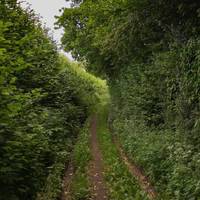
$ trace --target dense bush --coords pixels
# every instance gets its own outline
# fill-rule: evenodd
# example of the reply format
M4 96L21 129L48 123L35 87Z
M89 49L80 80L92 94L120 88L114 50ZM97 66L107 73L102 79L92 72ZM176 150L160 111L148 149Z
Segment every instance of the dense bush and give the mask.
M113 81L112 85L113 109L112 117L114 121L115 131L119 133L124 147L131 159L136 160L140 166L142 166L155 184L162 195L162 199L187 199L199 197L199 169L198 165L199 159L199 94L199 48L199 39L190 39L187 44L179 45L175 44L167 51L155 54L152 58L151 65L136 63L122 69L118 79Z
M66 50L71 50L75 58L88 61L88 69L107 78L110 86L112 101L111 117L115 131L119 134L123 145L132 159L136 159L153 181L162 195L163 199L199 199L199 169L198 165L199 159L200 105L200 44L200 35L199 22L200 2L194 1L170 0L166 1L136 0L137 1L119 0L112 1L101 0L94 3L92 0L74 2L74 8L64 9L63 13L58 19L58 24L66 29L62 41Z
M39 20L31 10L23 10L20 5L16 0L5 0L0 2L0 109L0 200L35 199L38 193L38 198L50 199L54 199L59 196L62 172L73 144L74 139L91 111L93 104L100 102L101 91L103 91L102 86L106 84L86 73L79 64L68 62L64 56L60 56L57 50L56 45L52 40L47 30L41 25Z

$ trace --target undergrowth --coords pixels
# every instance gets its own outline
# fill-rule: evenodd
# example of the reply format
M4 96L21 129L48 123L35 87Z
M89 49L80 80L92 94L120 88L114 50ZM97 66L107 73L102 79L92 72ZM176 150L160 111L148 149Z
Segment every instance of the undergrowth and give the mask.
M143 168L146 174L150 179L156 187L157 190L161 196L160 199L169 200L186 200L190 199L199 200L200 191L199 172L200 154L197 152L195 152L195 147L182 138L182 136L166 130L159 131L147 130L140 128L133 127L133 123L127 121L122 124L126 124L126 126L118 127L118 135L125 151L131 160L134 160L139 166Z

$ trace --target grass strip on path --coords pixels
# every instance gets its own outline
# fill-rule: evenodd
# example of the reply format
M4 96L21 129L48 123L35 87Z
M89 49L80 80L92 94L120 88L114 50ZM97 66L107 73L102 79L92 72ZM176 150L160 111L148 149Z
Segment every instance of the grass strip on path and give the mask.
M71 195L73 200L85 200L90 199L90 189L88 177L88 163L89 163L91 159L91 155L89 145L89 125L90 119L88 119L85 126L80 133L79 137L74 149L73 157L72 159L75 171L72 182L71 187Z
M136 180L130 173L127 167L123 161L120 158L118 151L116 147L113 143L111 134L109 132L107 124L107 115L106 108L103 110L97 115L98 119L97 131L99 143L102 150L104 165L105 170L105 174L104 174L110 194L109 195L109 200L147 200L148 198L145 193L145 192L141 190Z

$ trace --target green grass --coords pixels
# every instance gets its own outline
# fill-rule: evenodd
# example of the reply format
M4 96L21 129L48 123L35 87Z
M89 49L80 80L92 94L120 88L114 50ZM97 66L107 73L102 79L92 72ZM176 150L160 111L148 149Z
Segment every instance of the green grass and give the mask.
M62 182L62 174L64 170L65 166L65 160L62 161L64 162L57 163L53 166L50 174L47 178L46 184L43 191L39 193L38 194L36 200L55 200L59 196L61 192Z
M167 130L147 130L143 128L135 126L133 121L128 122L125 126L117 127L115 122L116 133L118 133L118 137L122 146L128 157L142 167L146 174L150 179L156 190L160 194L159 199L168 200L185 200L200 199L199 170L200 154L194 150L194 147L185 139L181 133L175 133L171 131ZM119 124L126 124L122 120Z
M137 183L135 178L130 174L126 166L123 162L119 157L119 154L115 146L112 141L112 137L110 133L109 132L107 124L107 114L106 109L103 109L103 111L99 112L98 117L98 123L97 128L98 136L103 155L103 159L105 168L105 178L110 194L109 200L134 200L144 200L148 199L144 193L139 187L138 183Z
M75 200L84 200L89 199L90 195L89 188L89 183L87 174L88 168L88 164L91 158L91 156L89 146L89 123L90 119L88 119L85 126L82 130L78 138L78 140L75 146L73 156L73 163L75 167L75 173L72 182L71 191L72 199Z

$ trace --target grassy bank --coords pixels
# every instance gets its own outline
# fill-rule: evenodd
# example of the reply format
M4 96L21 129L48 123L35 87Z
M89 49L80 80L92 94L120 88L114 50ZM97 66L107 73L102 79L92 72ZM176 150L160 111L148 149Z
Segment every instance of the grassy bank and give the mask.
M88 164L91 158L91 156L89 146L89 126L90 118L89 118L86 123L79 136L76 144L74 148L73 157L72 159L75 170L75 173L72 181L71 190L71 195L73 200L77 200L79 199L84 200L89 199L90 195L89 188L89 183L87 174L88 168Z

